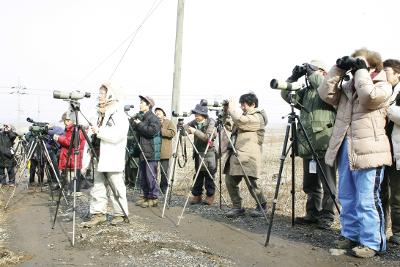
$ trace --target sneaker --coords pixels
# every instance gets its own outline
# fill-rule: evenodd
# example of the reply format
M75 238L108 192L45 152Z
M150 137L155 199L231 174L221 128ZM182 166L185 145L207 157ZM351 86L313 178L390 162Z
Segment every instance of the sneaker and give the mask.
M116 226L120 224L125 223L126 221L124 216L114 216L111 221L110 224L114 226Z
M107 221L106 215L104 214L98 213L100 214L93 214L90 220L82 223L81 222L81 226L85 228L90 228L94 226L99 225Z
M139 201L138 199L135 203L136 206L140 206L144 203L143 202L147 201L147 198L143 197L145 196L140 196Z
M190 205L194 205L202 203L202 197L201 195L199 196L193 196L190 201L189 200Z
M357 246L353 248L352 247L351 254L354 256L361 258L370 258L375 256L376 254L377 256L377 251L374 250L368 247L361 245L359 246Z
M262 217L264 216L263 211L266 215L267 213L267 209L266 207L261 209L258 207L256 207L256 208L249 211L249 215L252 217Z
M333 223L333 219L329 218L322 218L318 219L317 223L317 227L320 229L327 230L331 229Z
M398 235L393 235L389 238L389 242L393 243L397 245L400 245L400 236Z
M295 219L295 223L298 224L307 225L312 224L316 224L318 221L319 220L315 217L311 215L307 214L306 216L302 217L296 217Z
M334 242L337 249L351 249L357 246L358 244L357 242L353 241L342 236L340 236L339 239Z
M227 217L230 218L234 218L244 215L245 211L245 209L241 208L233 208L229 210L226 214Z

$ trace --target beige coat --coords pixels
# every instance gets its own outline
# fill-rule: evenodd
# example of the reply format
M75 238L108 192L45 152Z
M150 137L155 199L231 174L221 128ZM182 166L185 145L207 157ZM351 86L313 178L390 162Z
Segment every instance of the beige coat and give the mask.
M237 151L239 159L247 176L258 178L262 177L262 145L264 140L265 128L267 124L267 117L264 110L255 109L250 111L246 114L242 114L236 111L229 111L230 116L233 123L231 127L226 127L232 129L232 136L237 136L234 146ZM231 155L225 166L225 173L234 176L243 176L244 174L238 160L234 155Z
M343 85L343 89L339 89L340 78L344 75L344 71L334 65L318 89L318 93L323 100L329 104L337 106L337 114L333 131L325 157L325 161L328 165L333 166L340 147L346 135L349 143L348 149L350 166L351 170L363 169L387 165L391 166L390 144L385 132L386 116L390 97L392 93L392 87L387 81L385 72L382 71L372 80L367 70L363 69L356 71L354 78L347 83Z
M167 119L164 119L161 126L161 135L162 139L161 148L160 159L167 159L171 158L172 154L172 140L176 133L176 128L172 121Z

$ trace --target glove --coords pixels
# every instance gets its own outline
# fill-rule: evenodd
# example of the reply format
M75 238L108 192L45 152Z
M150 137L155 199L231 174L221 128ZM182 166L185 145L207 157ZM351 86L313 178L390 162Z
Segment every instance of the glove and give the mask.
M353 66L351 65L351 61L349 56L344 56L344 57L337 59L336 64L337 67L341 68L341 69L346 71L350 70Z
M290 83L295 82L306 73L306 68L304 66L300 66L296 65L292 71L292 74L286 81Z
M354 71L356 71L360 69L368 69L368 68L365 61L363 59L359 58L357 58L353 65L354 65L353 67Z

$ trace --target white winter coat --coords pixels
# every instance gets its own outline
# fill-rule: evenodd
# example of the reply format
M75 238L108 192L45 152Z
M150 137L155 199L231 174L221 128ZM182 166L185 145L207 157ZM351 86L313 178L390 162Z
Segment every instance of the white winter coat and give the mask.
M125 167L125 159L127 136L129 125L128 119L121 106L117 102L115 104L107 108L105 114L102 126L98 130L97 136L100 140L100 154L97 171L102 172L122 172ZM86 147L84 150L83 165L83 169L86 169L90 161L90 156Z

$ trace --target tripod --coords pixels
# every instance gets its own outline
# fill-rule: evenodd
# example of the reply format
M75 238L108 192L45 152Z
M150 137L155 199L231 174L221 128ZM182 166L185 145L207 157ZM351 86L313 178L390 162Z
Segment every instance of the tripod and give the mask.
M199 158L200 162L199 166L193 180L191 187L192 189L195 184L199 176L202 166L204 166L204 167L207 172L207 173L212 180L215 185L214 177L211 173L206 164L204 161L204 159L209 149L213 139L214 139L214 134L216 130L215 128L214 128L207 142L207 145L204 152L204 157L201 156L200 153L190 138L188 138L192 146ZM179 225L182 218L183 218L183 214L185 210L190 197L190 193L189 191L183 208L181 214L178 218L178 221L177 225ZM182 132L183 132L185 136L188 136L188 133L181 123L180 125L180 129L178 129L178 130L181 136ZM177 147L178 149L179 140L178 138L175 149L173 155L176 155ZM174 166L176 166L176 157L174 157ZM169 185L170 183L170 179L174 179L173 178L172 174L169 178ZM163 217L165 209L165 203L167 202L164 202L164 206L163 213L162 217ZM168 187L167 190L167 195L168 195L170 187ZM215 189L220 190L217 185ZM175 170L172 172L175 173Z
M296 121L297 121L301 131L303 133L310 152L311 151L313 159L316 161L318 167L322 174L323 178L322 182L324 183L329 192L335 206L339 214L340 214L339 206L338 206L335 195L333 194L329 184L327 180L326 175L318 158L318 155L313 147L301 121L298 115L295 113L294 108L295 104L293 100L293 97L295 93L294 91L290 91L288 97L289 97L288 101L291 107L291 111L288 116L288 121L285 134L284 142L280 159L280 164L276 187L274 197L268 229L265 244L266 247L269 243L270 237L276 206L282 175L283 168L285 159L291 149L291 165L292 187L291 191L292 197L292 226L294 226L295 212L295 158L297 146L297 142ZM288 148L289 132L291 135L291 143Z
M99 162L98 156L94 149L86 132L83 128L83 126L79 124L78 117L78 113L80 110L80 103L73 100L69 100L71 110L74 114L76 124L73 127L72 137L68 151L67 156L68 156L67 167L72 150L74 153L74 166L73 189L73 220L72 243L74 247L75 237L76 199L76 187L78 171L77 169L79 150L79 139L80 133L82 133L87 143L94 158ZM108 179L107 173L101 172L105 179L106 186L110 188L112 193L123 213L126 221L129 222L128 216L121 203L119 194L116 190L112 182ZM56 209L53 222L52 229L54 229L55 224L59 208L62 189L61 188L59 195Z
M43 154L45 160L44 164L38 163L40 169L43 165L44 171L48 177L48 179L51 179L51 173L48 166L50 166L52 172L58 184L61 189L61 183L59 179L59 175L54 166L45 143L46 136L43 132L39 131L36 132L32 131L34 134L34 139L30 141L27 156L23 159L19 169L17 172L17 184L21 181L23 173L26 168L28 163L33 157L36 151L39 156L39 161L43 161ZM6 210L16 191L16 187L15 186L5 206ZM62 194L67 204L68 204L64 191L60 190L60 199ZM53 197L53 190L50 183L48 188L50 188L52 197Z

